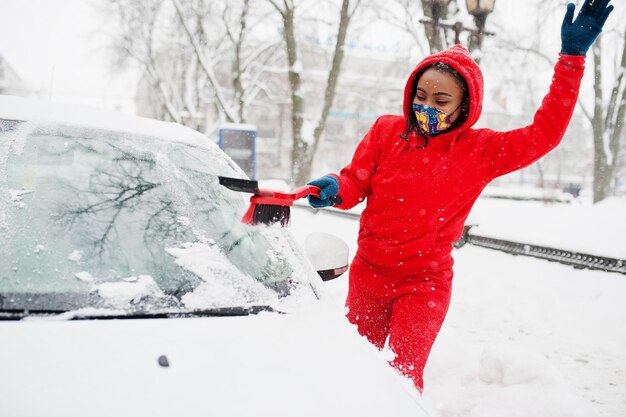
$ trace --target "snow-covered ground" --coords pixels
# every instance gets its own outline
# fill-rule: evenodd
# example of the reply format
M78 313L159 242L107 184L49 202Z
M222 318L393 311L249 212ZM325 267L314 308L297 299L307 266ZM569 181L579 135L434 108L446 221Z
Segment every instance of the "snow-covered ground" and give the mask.
M467 245L453 253L456 261L453 297L451 307L426 369L424 400L436 417L513 416L527 417L586 416L620 417L626 415L626 307L623 300L626 293L626 275L575 269L568 266L527 257L515 256L487 249ZM622 219L626 209L626 198L615 198L596 205L583 202L547 205L542 203L486 199L479 199L471 219L481 225L475 232L484 235L565 248L626 259L626 222ZM356 248L358 221L325 213L293 208L290 228L299 241L312 231L324 231L342 237L350 246L352 256ZM347 274L326 284L335 302L342 306L347 288Z
M498 199L479 199L472 213L468 219L467 224L478 224L473 233L491 237L507 239L518 242L530 243L621 259L626 259L626 197L620 198L609 198L594 205L587 199L574 200L570 203L555 203L549 204L533 201L514 201Z

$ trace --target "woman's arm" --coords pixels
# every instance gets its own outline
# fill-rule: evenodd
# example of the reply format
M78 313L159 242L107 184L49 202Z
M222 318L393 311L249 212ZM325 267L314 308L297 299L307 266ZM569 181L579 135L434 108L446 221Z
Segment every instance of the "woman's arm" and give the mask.
M338 176L339 184L339 195L343 202L335 207L342 209L348 209L353 207L364 200L371 192L372 176L375 172L378 165L380 152L379 147L379 123L380 119L378 119L363 138L356 149L350 164L343 168Z
M489 130L482 131L486 139L481 158L483 166L489 173L489 177L494 178L528 166L556 147L560 142L568 126L577 101L580 84L584 71L584 56L561 55L556 65L554 74L548 94L544 97L541 107L537 110L532 124L526 127L505 132L497 132Z
M601 32L602 28L613 8L609 0L585 0L576 19L574 21L574 4L568 4L561 30L562 48L549 91L535 115L533 123L527 127L506 132L495 132L487 130L480 132L486 135L481 161L488 174L492 178L520 169L534 162L558 145L566 130L574 110L584 70L584 61L587 50Z

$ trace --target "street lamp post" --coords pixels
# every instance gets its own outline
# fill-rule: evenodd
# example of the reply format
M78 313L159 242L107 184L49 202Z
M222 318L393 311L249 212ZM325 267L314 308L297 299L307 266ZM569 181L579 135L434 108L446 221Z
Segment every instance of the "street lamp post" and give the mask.
M440 19L444 16L444 12L451 0L421 0L425 11L429 10L431 16L420 19L420 23L427 25L431 27L431 34L429 37L429 42L431 46L431 53L443 49L444 45L440 37L439 29L449 29L454 31L455 36L454 40L455 44L460 44L460 34L465 31L470 33L470 39L468 47L471 51L478 49L482 46L482 41L485 35L493 35L493 33L485 31L485 26L487 15L493 11L495 6L495 0L466 0L467 12L474 16L476 28L470 28L466 27L460 22L453 23L443 22Z
M485 31L485 25L488 14L492 13L495 7L495 0L466 0L466 5L468 13L472 15L476 26L476 30L471 38L469 50L481 49L484 36L487 35L493 35L493 33Z

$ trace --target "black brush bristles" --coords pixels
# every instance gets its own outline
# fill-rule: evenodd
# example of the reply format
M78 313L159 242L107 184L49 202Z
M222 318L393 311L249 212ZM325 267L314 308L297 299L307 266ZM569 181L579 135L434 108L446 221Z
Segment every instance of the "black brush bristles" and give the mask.
M262 204L257 204L254 209L252 220L252 224L260 224L271 225L280 221L282 226L287 226L290 219L290 206Z

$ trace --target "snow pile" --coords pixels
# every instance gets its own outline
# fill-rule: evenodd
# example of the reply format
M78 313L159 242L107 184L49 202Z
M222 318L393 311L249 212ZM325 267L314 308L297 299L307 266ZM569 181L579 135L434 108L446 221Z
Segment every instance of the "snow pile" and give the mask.
M623 296L626 292L626 282L623 275L589 270L579 270L556 263L520 256L515 256L469 245L453 253L456 261L452 300L449 312L426 369L426 396L436 398L447 396L447 385L463 385L463 377L476 378L482 374L477 370L455 374L448 370L448 358L453 357L460 361L477 364L483 350L494 345L505 345L529 351L526 359L510 354L501 356L507 369L516 369L522 366L535 369L546 368L545 357L549 363L562 377L548 385L540 378L527 382L527 393L519 392L520 399L515 396L516 391L503 385L499 395L512 395L500 404L490 404L494 407L516 404L525 397L529 407L545 410L559 409L562 415L577 415L583 404L605 417L620 417L626 414L623 387L626 382L626 353L623 348L626 343L626 311L623 307ZM478 384L474 391L465 386L466 401L486 404L487 387ZM430 378L447 380L445 384L430 385ZM515 215L517 203L510 203L509 212ZM527 415L545 415L529 411ZM584 239L595 240L591 234ZM598 415L587 410L589 416Z
M213 307L245 306L255 304L272 304L276 302L276 295L251 277L244 274L231 263L217 245L197 242L193 244L188 243L179 248L166 248L167 252L176 258L175 263L204 280L193 291L184 295L181 300L187 308L194 309Z
M25 208L25 205L23 201L23 196L27 194L33 193L35 191L29 190L17 190L9 189L10 200L12 201L15 206L21 208Z
M121 308L131 303L137 303L143 298L151 296L154 297L163 297L164 295L152 277L148 275L141 275L138 277L128 277L119 282L108 282L97 285L96 289L99 295L109 303L114 306Z
M81 271L74 274L76 278L83 282L90 283L96 282L94 278L89 272L85 271Z
M511 344L505 345L486 345L482 347L468 344L462 346L465 355L458 356L458 340L443 340L438 343L448 346L456 346L456 349L445 349L432 356L429 364L428 389L425 398L439 417L452 417L456 416L471 417L591 417L600 415L569 391L559 371L537 350Z
M74 262L78 262L82 259L83 255L84 254L82 250L74 250L68 255L67 259L70 261Z

